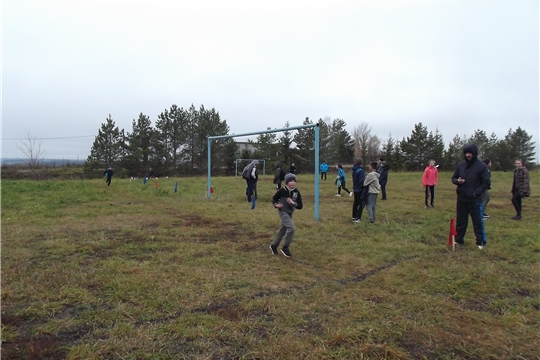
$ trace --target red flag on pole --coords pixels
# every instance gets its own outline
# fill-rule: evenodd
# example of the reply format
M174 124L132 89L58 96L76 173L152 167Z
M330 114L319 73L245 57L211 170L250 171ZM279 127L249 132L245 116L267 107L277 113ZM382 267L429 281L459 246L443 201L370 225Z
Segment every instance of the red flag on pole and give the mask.
M450 229L448 242L448 246L453 246L455 242L455 237L457 234L457 232L455 226L455 222L454 218L452 218L450 224Z

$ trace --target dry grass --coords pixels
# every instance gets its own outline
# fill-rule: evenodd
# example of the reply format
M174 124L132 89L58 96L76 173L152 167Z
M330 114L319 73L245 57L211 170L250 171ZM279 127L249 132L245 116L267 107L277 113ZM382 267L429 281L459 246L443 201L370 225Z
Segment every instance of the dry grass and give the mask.
M379 201L377 223L350 224L352 198L334 197L335 189L330 180L321 183L320 221L314 222L312 177L299 175L299 185L306 207L293 215L297 231L291 250L294 258L272 256L268 247L280 223L270 201L274 189L268 177L259 183L259 199L254 211L245 200L243 180L236 178L213 178L214 196L206 199L206 179L160 179L158 188L115 178L110 188L101 181L2 181L2 359L447 359L538 359L537 345L540 341L539 236L540 192L539 173L532 173L532 197L524 201L524 221L512 222L513 210L510 201L511 173L494 173L487 226L488 248L476 250L470 229L466 248L453 252L446 247L450 218L454 216L455 196L450 174L440 173L435 209L424 209L420 173L391 174L388 189L389 201ZM173 193L174 182L179 181L179 193Z

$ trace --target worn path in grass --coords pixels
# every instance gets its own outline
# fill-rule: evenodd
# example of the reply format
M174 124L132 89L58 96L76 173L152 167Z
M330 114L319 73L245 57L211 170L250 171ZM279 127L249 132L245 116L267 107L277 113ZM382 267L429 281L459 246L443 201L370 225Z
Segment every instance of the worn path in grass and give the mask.
M436 209L424 209L419 174L391 174L387 202L379 201L377 224L350 224L352 198L336 197L331 181L321 183L321 221L313 221L313 178L299 175L299 185L306 207L293 215L297 231L292 249L293 259L271 255L268 246L279 224L276 212L269 203L273 187L270 179L261 179L256 210L252 210L243 195L244 185L240 179L213 178L214 195L207 200L205 179L159 179L157 188L119 179L108 188L100 181L32 182L2 182L2 358L167 358L171 359L222 358L353 358L376 359L458 358L535 359L539 329L538 222L540 213L538 175L533 173L533 197L525 200L523 222L513 222L509 194L510 174L495 173L490 208L491 218L486 222L489 244L482 252L473 247L473 238L468 235L466 248L452 253L446 246L450 220L455 207L454 187L443 179L437 188ZM175 181L179 181L179 193L173 191Z

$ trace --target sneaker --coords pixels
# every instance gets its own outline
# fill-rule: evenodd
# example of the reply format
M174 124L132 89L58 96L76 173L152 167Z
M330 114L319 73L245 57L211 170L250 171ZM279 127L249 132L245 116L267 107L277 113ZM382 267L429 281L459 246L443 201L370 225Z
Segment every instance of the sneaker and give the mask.
M482 249L485 247L482 245L477 245L478 249Z
M484 218L488 218L491 216L488 214L484 213L483 216Z
M341 197L341 195L339 194L337 194L334 196Z
M462 243L454 242L455 246L458 247L464 247L464 244Z
M285 257L290 258L292 256L288 248L289 247L283 247L281 250L281 252Z
M349 197L352 197L353 196L353 192L350 192L349 195Z
M515 220L521 220L522 217L518 215L515 216L510 219Z
M485 221L490 218L485 216L483 217L483 221Z
M273 255L277 255L278 254L277 247L272 244L269 246L273 254Z
M359 219L355 218L353 218L352 221L354 223L358 223L361 221Z

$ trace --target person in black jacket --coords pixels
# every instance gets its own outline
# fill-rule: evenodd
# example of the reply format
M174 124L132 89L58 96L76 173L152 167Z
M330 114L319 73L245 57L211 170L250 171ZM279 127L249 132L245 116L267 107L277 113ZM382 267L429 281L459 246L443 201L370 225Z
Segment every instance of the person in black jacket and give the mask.
M108 187L111 183L112 178L113 174L113 171L111 166L108 166L106 170L103 174L105 177L106 175L106 181Z
M289 249L291 243L295 232L295 227L292 221L292 216L296 208L299 210L303 208L302 196L296 187L296 175L289 173L285 175L285 186L276 191L275 195L273 197L273 203L275 208L278 209L278 213L281 220L281 225L279 230L275 237L273 243L269 246L274 255L278 255L278 247L283 239L284 243L281 252L285 257L289 258L292 256Z
M379 181L380 187L382 194L381 200L387 200L386 191L386 185L388 181L388 173L389 167L386 161L385 162L383 158L380 158L378 162L376 171L380 174Z
M456 191L457 193L456 227L457 235L455 239L456 244L460 245L464 245L464 238L467 229L469 214L472 220L477 245L479 249L483 249L487 243L487 239L484 226L483 217L484 212L482 198L483 193L491 187L490 177L487 165L482 161L478 159L478 151L475 144L467 144L463 151L465 159L458 164L452 177L453 184L457 185Z

